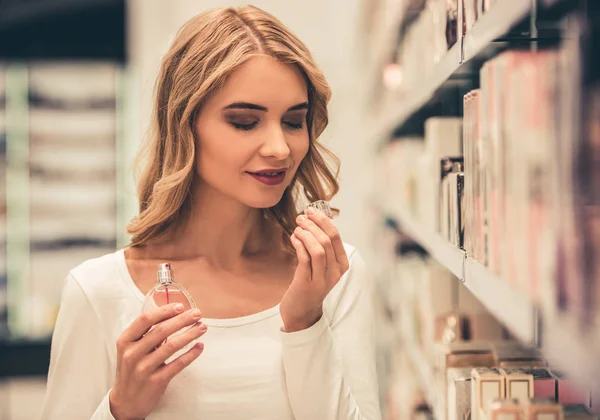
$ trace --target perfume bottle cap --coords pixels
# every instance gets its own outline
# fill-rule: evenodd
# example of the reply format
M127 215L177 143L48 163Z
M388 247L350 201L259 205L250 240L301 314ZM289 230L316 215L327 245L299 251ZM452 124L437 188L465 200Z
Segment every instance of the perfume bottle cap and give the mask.
M173 281L173 273L171 269L170 263L163 263L158 265L157 280L159 284L166 285L171 284Z

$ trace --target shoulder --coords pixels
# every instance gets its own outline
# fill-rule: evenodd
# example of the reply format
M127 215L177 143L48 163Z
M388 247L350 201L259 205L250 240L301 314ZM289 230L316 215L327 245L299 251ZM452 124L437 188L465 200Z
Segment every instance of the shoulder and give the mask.
M101 312L103 307L113 302L122 302L124 298L130 298L135 296L130 286L124 280L126 267L121 249L118 251L87 260L83 262L71 270L67 279L66 290L69 283L74 283L83 293L96 312Z
M91 319L97 320L112 343L122 331L140 312L142 303L135 294L135 284L127 281L127 268L122 250L121 250L84 261L70 271L65 282L61 300L60 310L67 314L74 314L70 323L85 324Z
M111 279L115 279L119 274L118 254L120 251L107 254L94 258L86 260L75 267L70 271L69 276L85 290L89 290L102 287L104 285Z

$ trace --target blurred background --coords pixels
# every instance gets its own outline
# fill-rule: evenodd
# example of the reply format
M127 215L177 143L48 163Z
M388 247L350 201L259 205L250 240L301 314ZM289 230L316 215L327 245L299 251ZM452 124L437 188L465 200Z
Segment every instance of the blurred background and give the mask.
M333 203L343 211L336 222L344 240L358 247L372 269L370 281L376 316L380 400L385 419L483 419L515 409L532 413L537 406L555 419L587 419L600 410L600 93L600 5L597 0L307 0L301 2L258 0L251 3L277 16L306 43L331 84L330 124L321 139L341 158L340 191ZM242 4L221 0L0 0L0 357L0 420L37 419L44 395L51 336L67 271L85 260L126 246L125 226L138 210L131 166L148 124L154 83L160 61L181 24L205 9ZM487 380L499 385L491 394L481 385Z

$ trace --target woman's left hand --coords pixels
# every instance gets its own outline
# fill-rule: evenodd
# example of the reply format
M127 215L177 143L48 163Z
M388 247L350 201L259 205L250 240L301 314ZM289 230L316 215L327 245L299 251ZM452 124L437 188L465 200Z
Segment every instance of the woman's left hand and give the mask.
M280 304L280 310L285 332L294 332L308 328L315 324L322 316L322 306L325 298L349 267L348 259L338 230L329 218L321 211L310 208L306 210L306 216L300 215L297 219L298 226L291 236L291 242L296 251L298 264L292 281Z

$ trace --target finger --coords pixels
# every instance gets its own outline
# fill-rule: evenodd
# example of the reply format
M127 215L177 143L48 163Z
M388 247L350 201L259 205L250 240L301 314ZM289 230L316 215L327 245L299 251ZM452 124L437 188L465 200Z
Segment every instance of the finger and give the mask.
M327 262L327 267L330 268L334 267L337 262L336 256L333 247L331 240L321 227L307 217L300 215L297 219L298 225L304 229L312 233L323 248L325 250Z
M123 332L119 338L125 342L133 342L139 340L156 324L171 318L179 314L184 310L183 305L177 303L175 304L165 305L142 314L135 319Z
M174 377L182 371L186 367L190 365L204 350L204 343L196 343L192 348L168 364L158 369L155 374L159 381L169 382Z
M199 321L201 317L201 312L197 309L192 309L175 317L157 324L146 335L146 336L137 343L138 349L142 354L148 353L152 351L169 337L176 332Z
M307 213L308 218L321 228L324 233L329 237L335 254L336 260L340 265L344 272L348 269L349 263L342 239L337 228L330 218L324 213L320 211L314 211L312 208Z
M168 340L157 349L151 353L140 363L141 367L140 368L149 376L174 354L195 340L199 338L207 332L207 326L201 323L197 323L188 330L181 334Z
M299 267L306 270L306 274L310 279L311 265L311 260L310 255L302 242L297 238L295 233L291 235L290 240L296 251Z
M316 278L324 278L327 267L326 254L324 249L315 237L310 231L302 229L301 227L297 227L294 233L299 240L303 243L310 256L311 261L312 275L311 274L312 279Z

